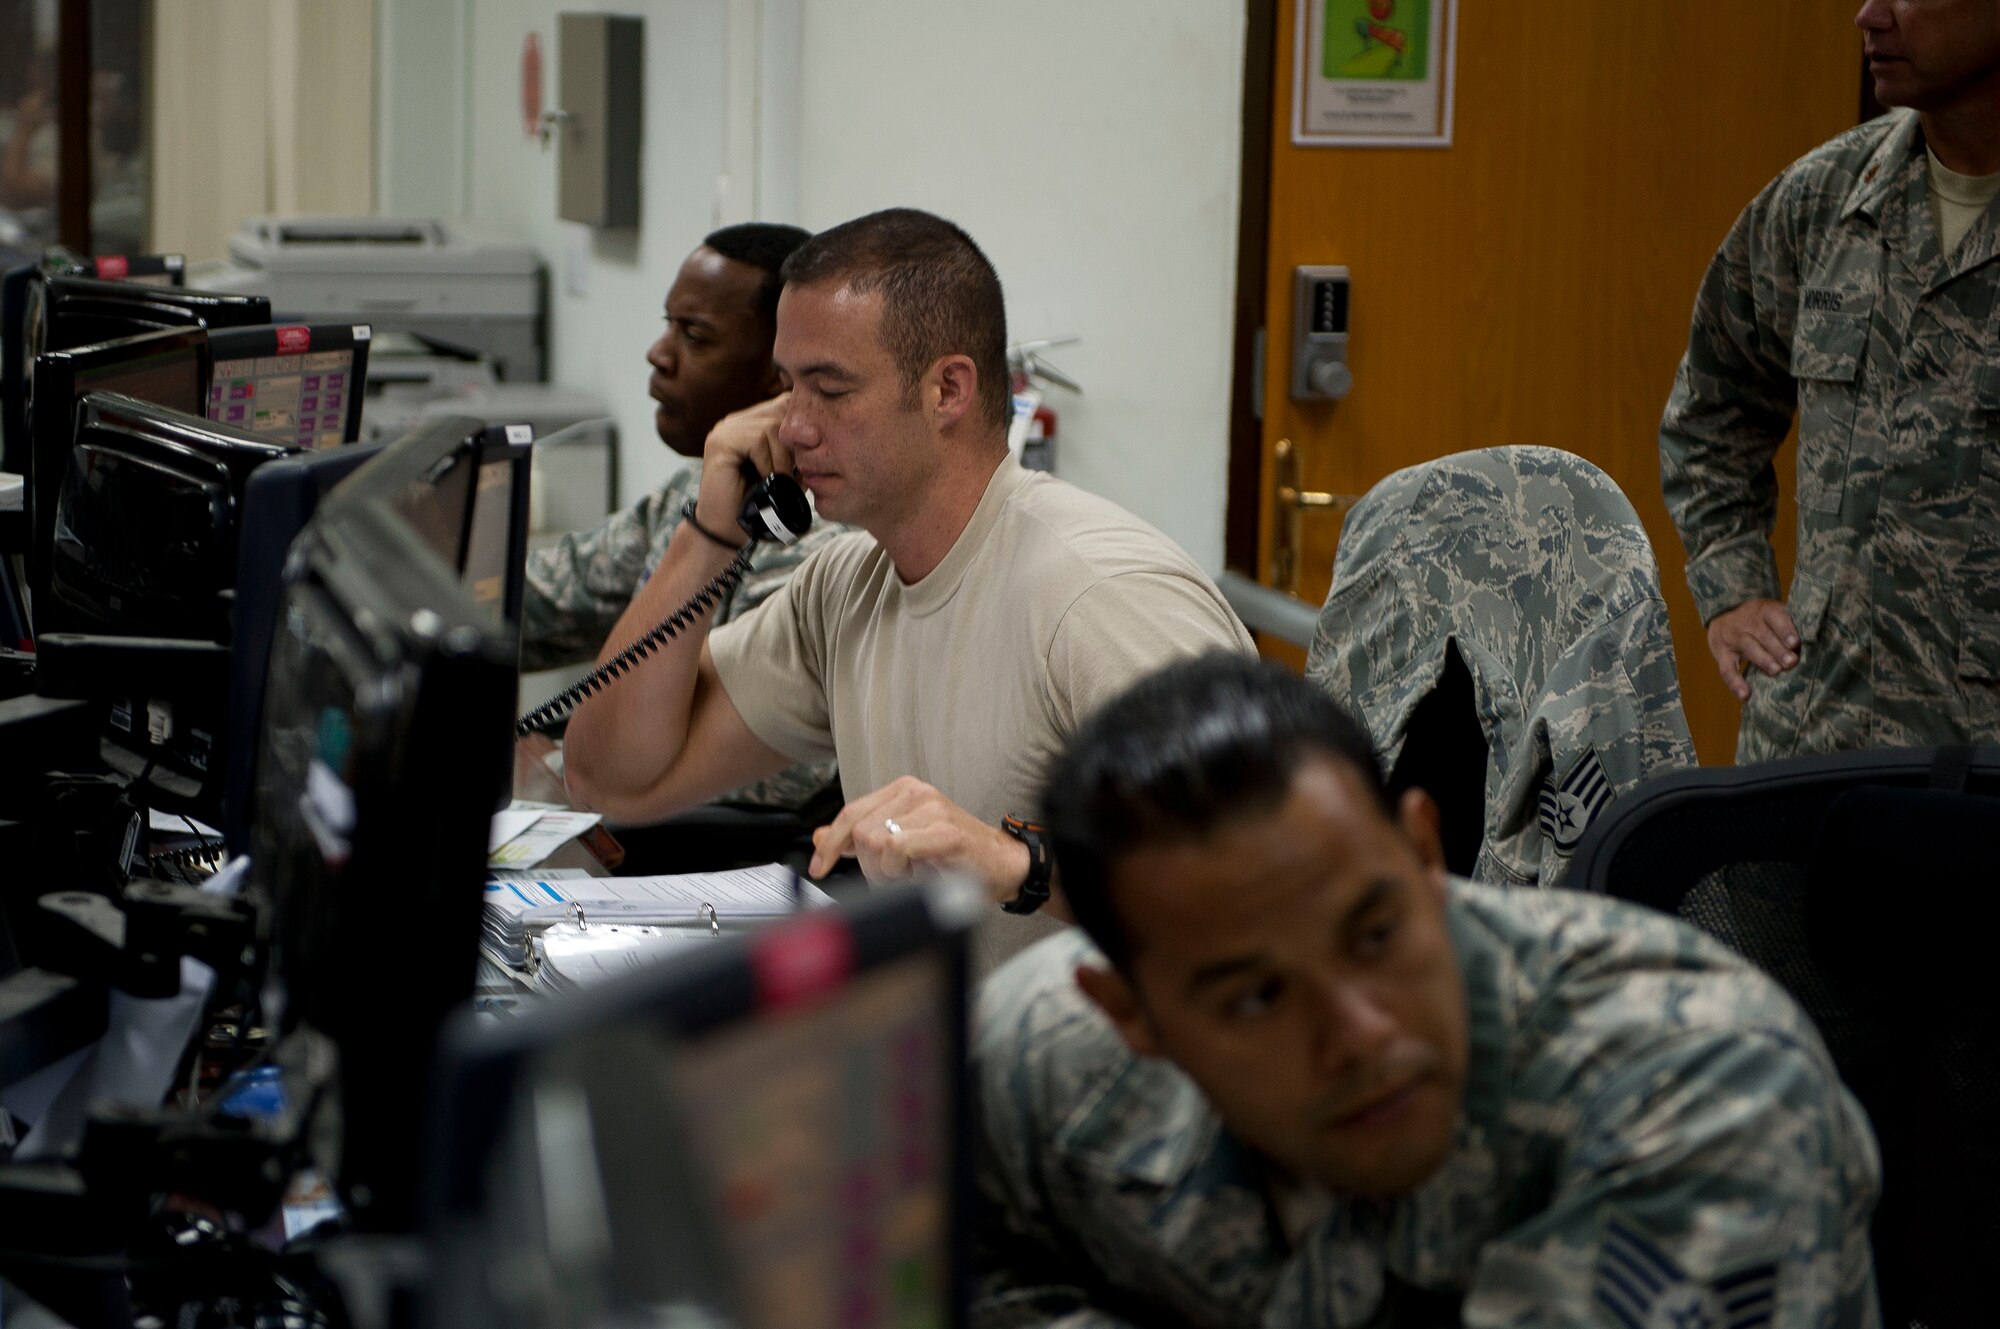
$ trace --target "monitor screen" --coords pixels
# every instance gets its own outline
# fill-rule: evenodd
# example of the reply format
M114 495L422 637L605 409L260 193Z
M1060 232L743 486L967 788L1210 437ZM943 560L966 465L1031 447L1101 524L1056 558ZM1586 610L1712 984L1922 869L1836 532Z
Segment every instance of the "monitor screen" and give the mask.
M458 571L463 584L492 621L518 629L524 586L533 430L526 424L488 425L463 417L437 417L388 446L380 464L356 475L353 484L375 492L397 509L428 546Z
M790 1016L773 1015L720 1029L681 1047L669 1064L698 1167L705 1176L724 1246L735 1268L747 1323L769 1329L829 1329L850 1324L942 1327L947 1321L951 1160L950 1063L956 1052L942 1013L949 1011L947 967L937 953L921 952L853 979L837 999Z
M880 892L668 958L500 1026L462 1018L443 1047L427 1222L439 1239L440 1329L483 1329L585 1321L722 1323L756 1329L955 1325L963 1321L964 931L981 915L974 887L942 884ZM549 1218L566 1207L558 1185L597 1197L595 1249L580 1249ZM530 1276L494 1279L499 1267Z
M511 457L478 463L461 582L492 623L500 624L508 620L507 590L509 584L513 499L517 467Z
M206 410L208 416L307 449L332 448L359 437L370 328L365 325L293 325L211 331L211 348L214 364Z

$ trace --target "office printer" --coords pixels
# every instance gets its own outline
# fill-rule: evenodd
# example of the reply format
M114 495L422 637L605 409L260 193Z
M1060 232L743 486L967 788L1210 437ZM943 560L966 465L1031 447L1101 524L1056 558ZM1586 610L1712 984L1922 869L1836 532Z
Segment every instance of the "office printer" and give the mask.
M229 241L229 258L196 266L188 278L197 289L266 294L280 320L356 319L370 322L376 330L408 332L484 354L506 381L538 381L544 376L543 287L539 257L530 246L500 238L459 219L415 217L325 216L293 217L257 216L246 219Z

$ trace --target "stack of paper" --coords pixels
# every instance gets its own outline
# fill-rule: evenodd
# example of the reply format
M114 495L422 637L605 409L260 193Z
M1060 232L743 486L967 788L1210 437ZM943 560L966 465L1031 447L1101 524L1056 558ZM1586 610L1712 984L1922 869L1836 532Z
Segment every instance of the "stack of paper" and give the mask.
M664 927L623 924L596 924L582 927L566 922L556 924L532 937L530 976L534 989L551 996L575 990L708 944L714 935L706 924L693 927Z
M484 941L498 959L518 970L527 966L530 936L557 922L580 917L587 924L675 925L716 924L723 928L784 916L802 909L831 904L831 898L781 865L773 865L719 872L647 877L598 878L567 870L535 873L491 872L487 879L483 925Z

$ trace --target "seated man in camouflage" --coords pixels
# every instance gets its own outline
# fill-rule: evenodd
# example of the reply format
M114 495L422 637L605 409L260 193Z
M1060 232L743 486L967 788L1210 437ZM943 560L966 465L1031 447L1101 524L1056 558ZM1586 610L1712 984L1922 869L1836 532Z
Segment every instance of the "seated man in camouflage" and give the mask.
M1043 803L1068 904L1085 930L1042 941L989 979L972 1026L980 1206L973 1322L985 1325L1195 1324L1205 1326L1540 1325L1871 1326L1880 1323L1867 1230L1879 1183L1873 1137L1806 1017L1769 978L1677 920L1592 895L1479 887L1443 872L1433 805L1420 790L1391 806L1364 733L1319 690L1266 664L1212 655L1167 667L1110 703L1076 734L1050 778Z
M749 222L715 231L685 260L665 298L665 328L647 352L657 432L662 442L688 461L664 486L587 532L565 535L556 545L533 552L526 562L521 668L532 671L592 659L662 554L698 491L704 442L722 418L774 398L781 388L771 358L782 263L810 234L799 227ZM749 573L714 611L717 624L740 616L775 592L807 555L846 528L819 521L797 544L759 543ZM833 764L828 762L798 766L733 794L727 801L797 809L834 784Z

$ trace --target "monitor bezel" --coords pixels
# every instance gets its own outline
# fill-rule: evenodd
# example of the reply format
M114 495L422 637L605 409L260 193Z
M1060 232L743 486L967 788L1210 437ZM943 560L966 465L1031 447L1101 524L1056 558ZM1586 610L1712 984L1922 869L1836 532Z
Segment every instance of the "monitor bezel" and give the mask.
M77 389L77 377L142 356L193 348L199 401L205 400L211 371L204 328L150 332L71 349L44 352L36 357L27 421L29 435L23 496L31 535L27 561L31 594L39 599L47 595L56 507L76 432L83 395ZM66 402L65 408L55 413L47 408L55 401Z

